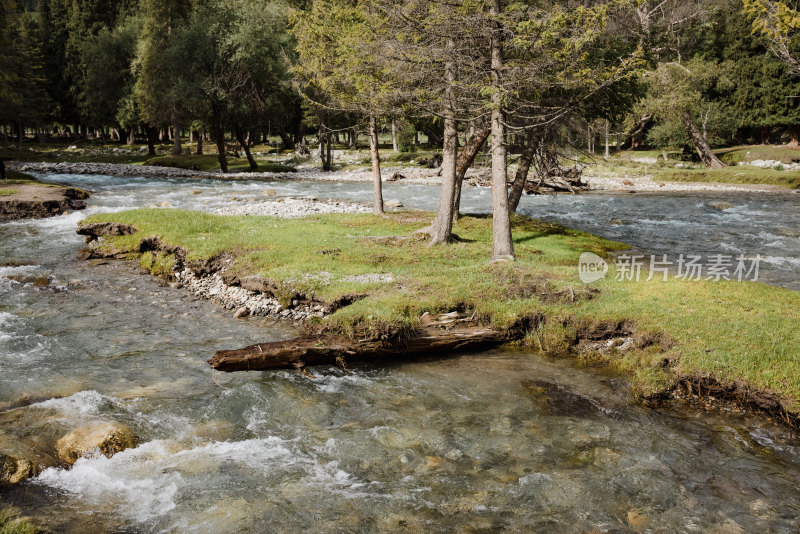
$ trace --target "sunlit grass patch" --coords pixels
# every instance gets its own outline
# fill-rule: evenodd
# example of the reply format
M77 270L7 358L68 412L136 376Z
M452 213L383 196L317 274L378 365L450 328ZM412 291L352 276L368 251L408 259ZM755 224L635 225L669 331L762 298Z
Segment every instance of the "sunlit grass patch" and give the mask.
M587 250L607 258L626 246L558 225L521 217L512 218L517 261L510 263L491 263L491 217L462 217L455 228L460 240L450 245L433 247L413 233L429 223L433 215L420 212L397 212L384 217L367 214L329 214L300 219L221 216L167 209L141 210L92 216L87 222L117 221L138 227L139 233L110 240L116 250L136 251L143 236L160 235L165 243L186 248L190 260L207 259L228 251L237 257L232 271L241 276L257 276L280 283L305 296L329 302L346 295L362 294L366 297L338 310L325 321L331 330L354 337L412 332L424 312L468 311L485 324L502 329L537 326L524 340L531 346L556 354L569 352L585 330L596 324L629 324L638 340L636 350L608 355L605 362L633 376L638 391L649 396L670 387L678 376L712 376L722 381L744 380L753 387L775 391L797 402L800 393L800 293L752 282L686 282L672 278L667 281L617 282L612 275L588 287L580 282L577 268L580 255ZM141 260L155 272L169 269L169 260L154 261L152 257Z

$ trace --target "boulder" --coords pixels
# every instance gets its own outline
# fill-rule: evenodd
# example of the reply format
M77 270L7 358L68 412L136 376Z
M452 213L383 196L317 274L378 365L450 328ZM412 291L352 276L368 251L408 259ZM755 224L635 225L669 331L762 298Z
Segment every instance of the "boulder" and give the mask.
M0 432L0 486L17 484L39 473L41 464L47 464L52 462L32 449L30 444L23 442L9 434Z
M0 452L0 486L17 484L25 480L38 474L38 467L34 461L19 454Z
M402 202L395 200L390 200L385 203L386 208L390 208L394 209L401 208L404 206Z
M718 202L717 202L710 204L710 206L720 211L723 211L734 207L734 205L728 202L722 201Z
M103 422L95 424L77 428L61 438L56 444L56 449L58 457L64 464L71 465L87 453L97 451L109 457L128 448L135 446L136 438L128 426L114 422Z

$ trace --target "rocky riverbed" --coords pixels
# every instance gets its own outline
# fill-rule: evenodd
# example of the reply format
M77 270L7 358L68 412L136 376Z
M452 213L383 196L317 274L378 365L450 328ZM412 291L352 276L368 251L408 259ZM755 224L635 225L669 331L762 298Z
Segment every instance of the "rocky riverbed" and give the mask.
M274 181L279 180L302 180L326 182L372 182L371 168L366 167L330 172L324 172L315 166L301 166L297 172L273 173L269 172L223 173L216 171L199 171L157 166L99 163L7 162L7 168L21 172L136 177L204 179L231 180L235 181L250 180ZM584 172L584 180L588 183L590 190L601 191L672 192L763 192L786 191L778 186L763 185L711 183L661 182L646 174L614 175L602 175L589 168ZM383 181L420 185L437 185L442 182L437 170L414 167L393 167L382 167ZM467 172L465 186L475 186L485 184L486 169L471 169Z
M321 200L315 197L300 198L284 197L265 201L234 205L218 209L214 213L222 215L241 215L272 216L284 218L295 218L318 214L339 213L372 213L372 208L365 204L335 200Z
M302 321L312 317L323 317L326 306L313 303L309 304L296 301L290 302L288 307L284 307L279 300L261 292L247 289L243 287L226 284L220 273L199 276L188 268L175 273L176 282L174 287L183 289L198 297L209 300L229 310L234 311L234 316L238 318L250 315Z

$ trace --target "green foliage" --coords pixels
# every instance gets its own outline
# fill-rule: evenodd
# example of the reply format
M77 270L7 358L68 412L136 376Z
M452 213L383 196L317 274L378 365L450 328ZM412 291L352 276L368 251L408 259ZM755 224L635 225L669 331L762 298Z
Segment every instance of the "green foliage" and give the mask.
M45 88L44 66L39 39L38 24L33 14L22 11L14 3L3 0L0 4L0 21L3 25L0 30L4 48L0 57L0 122L33 126L43 125L48 117L50 104Z
M769 43L773 52L793 70L795 74L800 74L800 64L798 60L800 48L800 12L797 8L796 3L777 0L743 0L744 12L752 19L754 31L764 36Z
M392 85L396 74L391 63L384 60L383 47L389 39L389 29L379 11L371 8L369 0L346 3L329 0L315 0L307 10L294 10L289 19L292 34L296 41L297 60L292 67L292 72L297 78L300 89L311 102L340 110L370 115L384 114L398 106L397 88Z
M0 188L0 197L7 196L11 196L16 194L20 191L15 189L2 188L1 190Z
M81 52L85 66L84 74L85 90L80 103L82 115L92 124L103 125L113 125L118 122L123 125L132 126L139 122L136 114L127 109L133 101L132 95L134 82L131 64L136 55L138 38L142 30L142 19L138 17L128 17L112 29L104 27L96 35L89 38L82 45Z
M403 153L412 153L416 152L417 148L415 141L416 129L412 124L403 121L397 135L398 149Z
M143 14L144 18L135 67L137 76L134 91L144 120L153 125L169 125L177 122L180 114L184 110L182 104L185 95L181 94L180 78L182 71L191 65L184 57L177 57L170 52L174 51L174 37L190 10L191 6L189 0L173 0L166 2L159 0L143 0Z

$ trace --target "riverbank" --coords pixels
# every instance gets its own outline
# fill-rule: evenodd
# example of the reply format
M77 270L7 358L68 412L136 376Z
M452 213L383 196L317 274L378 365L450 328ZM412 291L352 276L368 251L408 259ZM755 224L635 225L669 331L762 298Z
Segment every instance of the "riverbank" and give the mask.
M235 172L224 174L218 171L205 171L163 166L94 162L28 162L12 161L7 163L8 168L22 172L39 173L116 176L125 177L137 177L228 180L234 181L257 180L264 181L287 180L304 180L326 182L347 182L356 183L372 181L371 169L361 166L332 172L325 172L309 165L301 166L292 172ZM663 169L653 169L643 164L632 167L628 164L620 166L619 162L612 162L588 167L584 172L584 180L592 191L667 192L784 192L793 186L791 182L781 186L772 177L763 184L756 179L742 183L725 183L725 177L706 175L683 170L666 176ZM385 182L421 185L438 185L442 182L437 170L407 166L383 166L382 171ZM485 184L483 169L471 169L467 172L465 184L470 187ZM708 181L697 180L697 176L707 176ZM745 174L740 166L734 175Z
M590 235L520 217L514 220L518 260L512 264L489 264L490 218L469 216L460 220L457 231L463 242L447 247L430 247L413 232L429 223L432 214L401 212L382 218L369 215L334 214L293 220L208 215L171 210L139 210L89 218L88 224L112 222L130 225L137 230L103 238L94 244L92 255L139 259L142 268L182 286L186 277L218 277L232 293L220 301L239 315L276 315L307 320L313 330L352 340L407 339L433 318L509 333L508 339L554 355L570 355L587 364L604 364L630 375L636 394L645 399L708 395L747 405L794 424L800 400L800 366L795 351L800 339L795 327L800 307L800 294L756 283L669 280L614 281L613 269L605 279L587 287L577 279L578 257L587 250L608 258L625 246ZM268 305L252 301L253 297L274 299ZM217 289L207 293L226 296Z
M77 188L52 184L45 184L37 181L32 176L12 171L8 173L8 179L0 182L0 222L32 218L41 218L57 216L71 211L86 209L85 199L89 198L89 193Z

